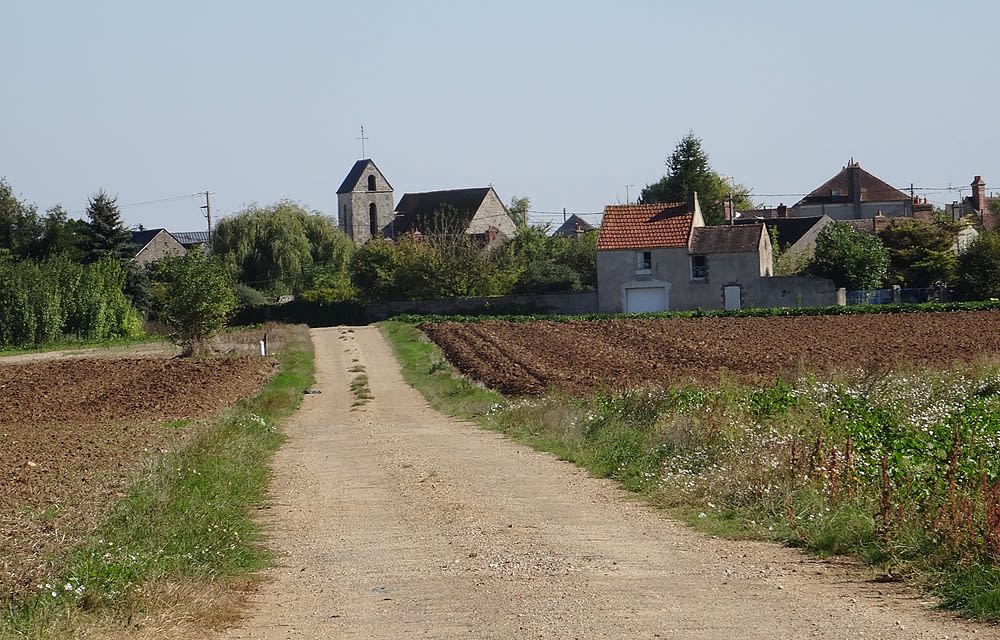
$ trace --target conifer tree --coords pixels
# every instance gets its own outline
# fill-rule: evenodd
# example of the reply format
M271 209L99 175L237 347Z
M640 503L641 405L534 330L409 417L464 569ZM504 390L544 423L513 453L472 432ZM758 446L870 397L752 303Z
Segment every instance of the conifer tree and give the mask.
M97 195L91 198L88 205L87 214L89 220L86 224L86 244L87 258L89 262L94 262L104 257L108 256L121 260L131 257L132 246L130 242L131 234L123 225L115 198L110 196L101 190Z

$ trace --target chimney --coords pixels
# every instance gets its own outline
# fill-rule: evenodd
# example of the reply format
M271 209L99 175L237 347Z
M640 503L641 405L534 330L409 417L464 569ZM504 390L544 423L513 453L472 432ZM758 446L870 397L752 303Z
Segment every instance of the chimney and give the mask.
M861 184L860 165L852 160L847 167L848 179L848 196L852 203L860 203L862 195Z
M888 224L888 219L884 215L880 209L874 217L873 222L873 230L876 235L880 233L885 229Z
M776 218L788 218L789 216L788 212L788 208L781 202L776 209Z
M982 177L977 175L971 184L972 189L971 204L973 210L982 216L987 206L986 195L985 185L987 184L983 181Z
M922 198L918 196L913 200L912 211L913 218L930 221L933 220L933 205L928 202L926 198Z

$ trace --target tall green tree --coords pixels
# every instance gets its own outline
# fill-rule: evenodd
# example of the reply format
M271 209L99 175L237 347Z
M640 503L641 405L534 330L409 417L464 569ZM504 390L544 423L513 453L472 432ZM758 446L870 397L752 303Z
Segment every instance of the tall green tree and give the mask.
M959 295L967 299L980 299L1000 298L1000 231L984 231L958 256L955 282Z
M184 348L185 355L194 355L205 351L209 339L223 329L226 322L236 310L237 300L229 270L218 257L207 255L200 250L187 251L183 256L169 256L159 261L157 272L160 281L161 303L167 321L174 330L173 340Z
M11 186L4 179L0 178L0 254L11 256L15 259L22 259L30 256L31 250L42 233L42 224L34 205L20 201L15 195Z
M726 200L731 199L735 210L746 210L754 208L748 188L741 184L730 185L725 178L711 168L708 155L703 149L701 140L690 131L676 146L666 163L668 169L666 175L658 181L643 188L640 197L640 203L681 202L687 201L693 192L697 192L700 205L707 225L724 223L724 208Z
M510 217L518 228L528 226L528 212L530 208L530 199L527 197L520 197L514 196L511 200L508 210Z
M935 222L908 218L894 219L879 235L889 255L889 282L907 287L928 287L938 283L948 283L954 274L956 256L952 246L958 229L954 223Z
M83 262L85 258L83 243L86 236L86 223L81 220L69 218L67 213L61 205L55 205L46 211L45 215L41 219L41 235L34 244L31 250L31 256L38 261L49 257L62 256L74 261Z
M814 257L807 270L814 275L831 279L837 287L842 287L852 290L863 290L881 287L885 282L888 272L889 256L880 239L876 236L858 231L846 223L834 222L824 227L817 237Z
M86 213L88 218L85 229L85 249L88 261L95 262L105 257L110 257L120 260L126 260L132 257L131 232L126 229L121 219L121 214L115 199L102 190L90 199Z
M336 289L349 286L349 264L354 245L329 219L315 212L310 212L294 202L283 201L267 207L253 205L241 212L220 221L213 234L212 252L230 266L239 282L272 295L299 294L312 288Z

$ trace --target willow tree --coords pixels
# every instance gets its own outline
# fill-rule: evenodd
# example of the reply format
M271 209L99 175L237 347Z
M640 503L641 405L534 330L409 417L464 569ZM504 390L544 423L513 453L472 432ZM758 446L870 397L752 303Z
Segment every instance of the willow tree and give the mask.
M212 251L217 257L230 266L238 282L273 295L298 294L322 281L324 287L349 286L348 265L353 244L329 219L315 212L310 212L294 202L284 201L266 207L252 205L243 211L220 221L213 234Z

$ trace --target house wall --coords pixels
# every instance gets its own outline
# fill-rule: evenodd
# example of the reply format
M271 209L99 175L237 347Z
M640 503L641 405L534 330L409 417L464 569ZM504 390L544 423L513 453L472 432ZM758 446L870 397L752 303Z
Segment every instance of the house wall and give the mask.
M492 227L498 229L498 235L508 239L513 238L516 232L515 226L502 202L494 191L490 189L479 208L473 216L466 230L467 234L475 235L484 234Z
M704 309L724 309L724 287L730 285L738 285L745 289L752 283L761 279L762 259L757 253L747 252L745 253L732 253L710 254L706 256L707 276L703 281L692 281L689 277L689 267L684 273L686 277L675 281L671 293L671 310Z
M165 231L161 231L155 235L151 241L136 254L134 261L140 265L147 265L155 261L171 255L180 256L186 254L186 249L171 235Z
M794 213L796 217L828 216L834 220L869 219L874 218L879 211L886 217L909 217L912 213L912 204L908 201L895 201L893 202L864 202L856 204L851 202L832 204L803 205L794 207Z
M807 276L785 276L761 278L745 283L742 293L744 308L807 307L837 306L846 304L845 290L836 288L832 280Z
M692 281L690 277L690 256L685 248L650 249L652 260L650 274L636 273L636 250L599 251L597 255L598 287L598 311L602 313L619 313L625 310L625 290L632 287L665 286L669 289L668 310L724 309L724 289L728 284L741 286L741 307L822 306L843 304L843 292L837 290L830 280L797 276L785 277L769 277L769 266L765 271L763 263L769 256L769 251L762 255L753 252L712 254L707 255L707 276L704 281Z
M363 243L371 239L369 211L371 204L375 203L379 232L384 236L390 236L392 232L391 225L395 216L392 188L381 174L370 164L360 178L354 190L348 193L338 194L338 222L341 229L356 242ZM368 181L370 174L375 176L375 191L368 191Z

